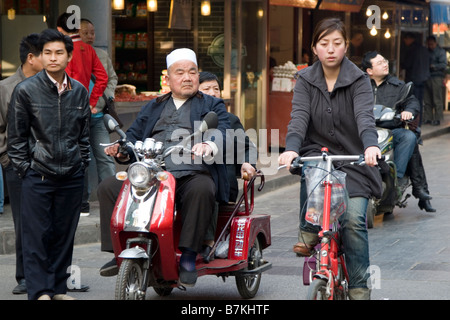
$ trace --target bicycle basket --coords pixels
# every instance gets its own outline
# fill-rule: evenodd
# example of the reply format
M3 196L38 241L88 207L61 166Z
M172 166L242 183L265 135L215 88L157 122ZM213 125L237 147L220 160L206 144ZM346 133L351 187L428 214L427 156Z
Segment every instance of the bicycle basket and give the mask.
M305 177L308 196L305 220L311 224L321 226L322 224L325 190L323 182L328 173L324 167L326 167L320 163L317 167L310 167L305 170ZM331 175L332 188L330 210L330 224L334 223L346 210L347 200L347 194L345 184L346 173L339 170L332 170Z

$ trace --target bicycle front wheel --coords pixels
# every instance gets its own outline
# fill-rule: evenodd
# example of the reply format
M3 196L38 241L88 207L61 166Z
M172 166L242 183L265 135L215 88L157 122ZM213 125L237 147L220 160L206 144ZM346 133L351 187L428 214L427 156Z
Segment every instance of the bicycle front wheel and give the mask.
M308 289L307 298L307 300L328 300L328 298L326 292L327 287L327 283L325 280L319 279L314 279L310 285Z

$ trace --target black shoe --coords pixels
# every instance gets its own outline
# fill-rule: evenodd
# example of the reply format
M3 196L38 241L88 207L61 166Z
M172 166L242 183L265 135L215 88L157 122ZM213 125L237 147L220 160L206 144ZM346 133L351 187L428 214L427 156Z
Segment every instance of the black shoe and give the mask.
M413 190L413 196L419 199L420 200L431 200L432 198L425 190L421 189L417 190Z
M18 285L13 289L12 293L15 294L26 294L27 292L26 282L25 279L21 279L18 283Z
M83 203L81 207L80 213L80 217L81 216L85 217L90 215L90 207L89 203Z
M113 259L101 267L100 271L100 275L106 277L114 276L118 274L119 269L115 258L113 258Z
M89 286L85 285L81 285L80 288L71 288L73 289L68 288L67 291L70 292L85 292L89 290L90 288Z
M197 274L197 270L191 271L186 270L184 267L180 266L179 277L179 284L185 287L193 287L195 284L198 276Z
M430 201L428 200L419 200L419 201L418 205L421 210L425 210L427 212L436 212L436 208L435 210L431 205Z
M434 120L432 123L433 126L439 126L440 125L440 121L438 120Z
M204 245L201 254L205 263L209 263L209 262L214 260L214 254L212 255L208 258L208 256L210 253L212 249L213 248L207 245Z

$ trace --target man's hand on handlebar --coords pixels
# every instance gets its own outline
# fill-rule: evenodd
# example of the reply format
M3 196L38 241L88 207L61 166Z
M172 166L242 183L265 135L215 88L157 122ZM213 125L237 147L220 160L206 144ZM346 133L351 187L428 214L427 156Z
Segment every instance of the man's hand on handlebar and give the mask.
M241 178L248 181L249 180L254 176L256 175L256 169L249 163L246 162L242 164L241 169Z
M107 155L118 158L118 159L123 161L124 160L128 159L129 156L121 153L119 152L120 144L118 143L116 143L110 146L106 147L105 147L104 151Z
M202 157L212 156L213 154L213 152L212 147L205 143L198 143L193 146L191 151L195 156Z
M400 117L401 115L401 120L404 121L408 121L413 119L413 114L411 112L407 111L403 111L402 113L401 111Z

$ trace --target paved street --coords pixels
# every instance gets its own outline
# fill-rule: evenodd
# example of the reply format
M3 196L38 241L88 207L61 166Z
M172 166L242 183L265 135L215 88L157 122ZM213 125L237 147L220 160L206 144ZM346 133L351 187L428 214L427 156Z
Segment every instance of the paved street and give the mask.
M405 209L396 209L393 215L378 218L373 229L369 231L372 266L378 266L381 278L378 289L372 290L372 300L446 300L450 298L450 222L448 211L450 200L449 190L450 180L448 165L450 158L449 142L450 134L426 140L421 148L431 192L433 197L432 204L438 211L434 213L427 213L419 209L415 199L411 199ZM265 258L273 263L273 268L264 274L259 292L255 300L304 300L307 289L302 283L303 259L295 257L291 251L292 245L296 242L298 219L298 201L299 185L292 185L257 197L256 212L271 214L272 230L272 246L264 251ZM71 294L81 300L109 300L114 299L115 278L104 278L99 276L98 268L110 259L111 255L100 252L99 243L76 245L74 253L74 264L81 268L81 282L90 286L90 291ZM228 278L225 283L213 275L199 278L196 286L185 291L175 289L171 295L163 300L177 299L188 300L240 299L233 278ZM0 273L1 281L0 300L26 300L26 295L12 295L11 291L15 284L14 275L15 255L0 255ZM147 294L147 300L162 299L150 289Z

